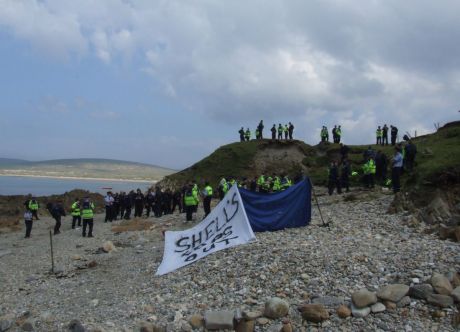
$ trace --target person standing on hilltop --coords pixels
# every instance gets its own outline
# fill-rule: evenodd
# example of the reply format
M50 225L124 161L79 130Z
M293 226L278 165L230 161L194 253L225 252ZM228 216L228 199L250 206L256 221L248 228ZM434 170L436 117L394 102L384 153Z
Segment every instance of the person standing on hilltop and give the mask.
M382 130L380 126L379 125L376 131L376 145L377 145L381 144L382 140L383 134Z
M257 128L259 132L259 139L263 139L263 128L264 130L263 120L260 120L259 124Z
M398 130L398 128L396 126L390 125L391 131L390 130L391 138L391 145L394 146L395 146L397 138Z
M288 138L288 131L289 129L287 123L284 127L283 131L284 131L285 140L289 139Z
M240 135L240 142L244 142L245 140L245 132L243 127L241 127L241 128L238 132Z
M290 122L289 121L289 126L288 130L289 134L289 139L292 140L293 138L294 125Z
M274 123L272 129L271 127L272 140L275 140L276 138L276 130L277 132L276 127L276 126Z
M25 213L24 214L24 218L26 229L25 238L30 238L33 222L33 216L31 211L27 208Z
M79 198L76 198L74 202L71 206L72 224L72 229L75 229L76 226L81 227L81 217L80 202ZM77 224L78 222L78 226Z
M342 132L341 129L341 125L339 125L336 131L337 139L337 143L339 143L340 145Z
M337 143L337 126L336 124L332 130L333 142L336 143Z
M280 124L282 123L279 123L278 128L278 140L281 140L283 136L282 137L284 129L282 125Z
M249 141L251 137L251 132L248 127L245 133L245 137L246 141Z
M81 215L83 223L83 227L82 234L83 237L86 237L86 230L88 226L88 237L93 237L94 214L95 206L89 197L85 197L85 198L82 205L82 210Z
M382 129L382 143L380 144L384 145L388 145L388 128L386 124L385 123Z

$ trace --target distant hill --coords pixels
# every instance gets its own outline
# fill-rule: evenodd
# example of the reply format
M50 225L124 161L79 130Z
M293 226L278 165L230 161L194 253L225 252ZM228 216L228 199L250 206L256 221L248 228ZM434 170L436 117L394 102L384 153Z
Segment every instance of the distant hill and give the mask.
M81 178L101 178L120 179L135 180L158 181L165 176L173 173L173 170L158 166L134 162L106 159L91 159L87 158L77 159L67 159L36 161L29 161L17 159L0 158L0 175L31 176L68 177Z
M207 157L188 168L166 177L161 183L167 186L180 186L190 180L202 181L204 179L209 181L216 187L220 177L234 176L240 178L245 177L249 179L262 174L288 174L292 178L301 173L308 175L315 184L327 185L327 171L330 161L340 159L340 144L324 143L313 146L297 140L289 141L264 139L229 144L219 148ZM448 183L460 183L460 122L454 122L445 125L435 133L418 137L413 140L418 150L416 161L416 172L410 175L404 175L403 180L406 186L427 186L432 188ZM391 159L395 149L391 146L383 146L369 145L349 145L349 159L353 169L361 173L363 162L363 152L370 146L376 151L380 150ZM352 177L352 184L359 184L360 177Z

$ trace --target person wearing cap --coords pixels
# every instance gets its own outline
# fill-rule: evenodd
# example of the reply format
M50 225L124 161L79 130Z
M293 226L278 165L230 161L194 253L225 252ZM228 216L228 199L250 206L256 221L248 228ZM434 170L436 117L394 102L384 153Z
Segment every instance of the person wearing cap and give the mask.
M86 197L83 202L82 207L81 215L83 223L83 227L82 234L83 237L86 237L86 230L88 226L88 237L93 237L93 233L94 215L95 206L91 201L89 197Z
M104 196L105 209L106 213L104 222L107 223L108 221L111 222L113 221L113 207L114 199L111 191L108 191L105 197Z

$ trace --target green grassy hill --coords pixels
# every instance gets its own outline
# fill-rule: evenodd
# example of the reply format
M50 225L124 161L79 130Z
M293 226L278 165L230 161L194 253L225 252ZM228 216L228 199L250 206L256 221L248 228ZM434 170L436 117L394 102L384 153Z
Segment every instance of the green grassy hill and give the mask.
M339 144L325 143L311 146L297 140L289 141L254 140L247 142L229 144L221 147L207 157L188 168L182 171L165 177L163 184L167 186L180 186L184 183L191 180L201 181L205 179L216 185L221 176L231 176L251 178L260 174L285 173L293 177L301 173L308 175L315 184L323 185L327 184L327 167L331 160L340 158ZM413 140L417 147L416 170L412 175L403 175L403 185L414 187L421 186L438 186L454 181L459 182L460 162L460 122L455 122L447 125L432 134L418 137ZM353 170L360 171L363 163L363 153L369 145L354 145L350 145L349 157ZM382 146L370 145L374 150L380 150L391 159L395 149L391 146ZM354 185L359 184L359 176L352 179Z
M46 176L55 177L95 178L104 178L157 181L174 172L173 170L153 165L124 161L105 159L70 159L52 160L33 162L29 161L0 158L0 175Z

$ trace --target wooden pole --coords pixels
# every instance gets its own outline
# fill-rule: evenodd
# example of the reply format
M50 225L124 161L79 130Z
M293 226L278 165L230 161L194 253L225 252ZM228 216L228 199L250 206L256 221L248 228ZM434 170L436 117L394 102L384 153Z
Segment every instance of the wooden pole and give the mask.
M52 269L52 273L54 273L54 255L53 248L52 233L50 229L49 233L50 237L50 243L51 259Z

